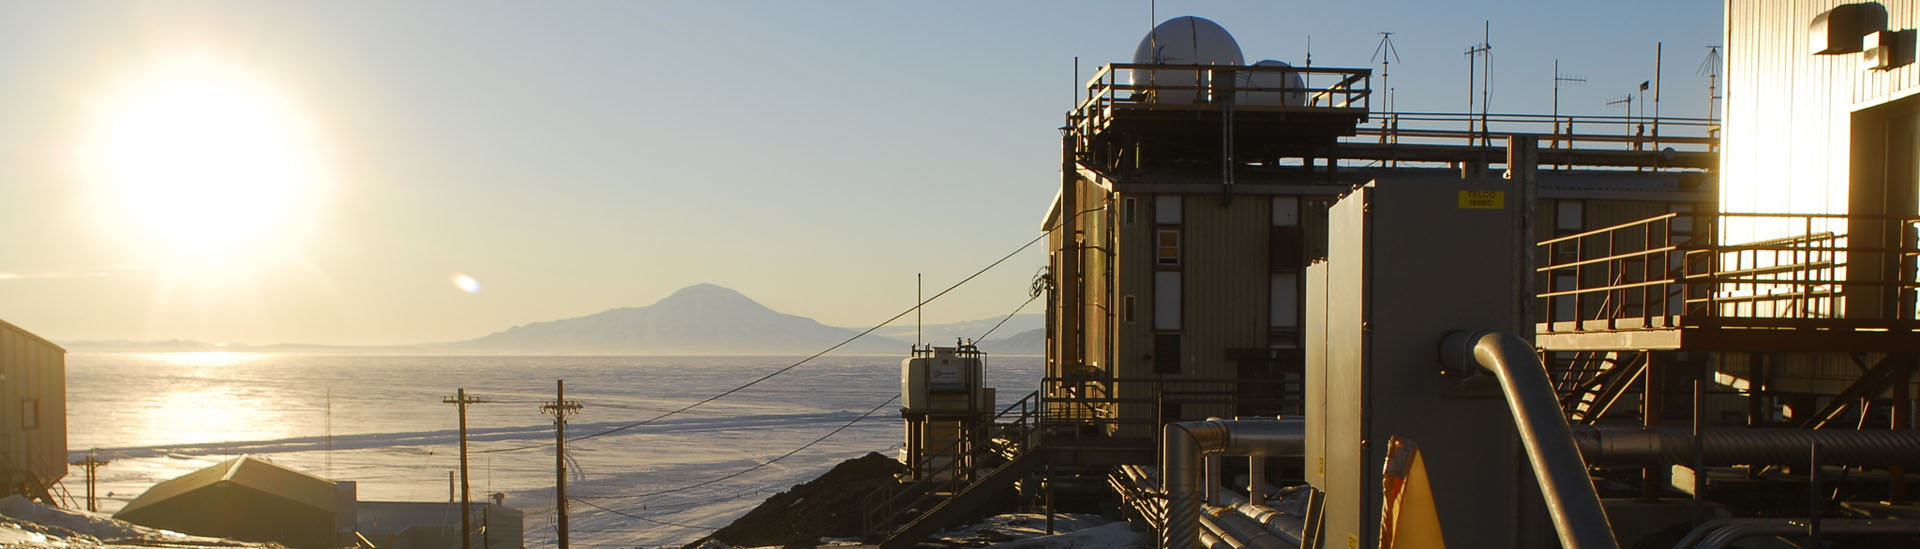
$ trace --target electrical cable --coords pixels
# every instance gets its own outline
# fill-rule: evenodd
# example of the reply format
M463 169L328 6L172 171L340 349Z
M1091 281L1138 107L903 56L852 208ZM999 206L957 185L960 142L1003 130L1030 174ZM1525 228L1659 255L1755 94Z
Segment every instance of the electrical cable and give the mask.
M621 496L583 496L604 499L625 499L643 496L669 494L716 483L720 481L736 477L771 464L813 446L867 418L884 406L898 400L900 395L896 394L887 401L827 434L794 450L759 465L721 477L686 486L644 494ZM1037 276L1030 292L1030 298L1016 308L974 341L983 341L1001 326L1043 294L1048 287L1042 280L1047 275L1043 274Z
M718 528L711 526L706 526L683 524L657 520L628 513L602 506L586 500L569 496L569 500L576 501L601 510L630 518L660 525L707 530L717 530Z
M859 416L849 421L830 432L793 450L787 452L764 462L742 470L696 483L671 489L645 493L616 496L598 496L598 499L628 499L674 493L710 485L746 474L773 464L807 449L870 417L884 407L898 400L900 396L897 394Z
M984 341L988 336L1029 305L1039 297L1040 293L1034 293L1028 300L1015 309L974 341Z
M1099 205L1075 213L1018 248L945 289L884 321L819 352L736 387L698 401L647 419L601 431L566 439L571 442L613 434L652 423L712 402L746 389L796 368L878 330L936 300L994 268L1048 237L1055 230L1084 214L1104 209L1110 199L1106 199ZM471 451L470 454L502 453L547 447L555 443L547 442L507 448Z

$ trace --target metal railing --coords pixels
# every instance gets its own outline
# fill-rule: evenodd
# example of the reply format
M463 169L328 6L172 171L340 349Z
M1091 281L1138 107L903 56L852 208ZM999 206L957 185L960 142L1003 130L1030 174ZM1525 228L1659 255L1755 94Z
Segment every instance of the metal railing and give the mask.
M1671 147L1677 152L1716 152L1718 148L1718 121L1694 118L1555 114L1484 114L1468 112L1392 112L1375 114L1378 124L1359 127L1360 140L1372 137L1383 143L1430 144L1505 145L1497 138L1515 134L1538 135L1542 150L1602 150L1659 151ZM1402 122L1412 127L1401 128Z
M1103 127L1120 111L1131 109L1174 109L1234 104L1235 109L1291 110L1296 109L1348 109L1364 114L1370 109L1370 69L1356 68L1290 67L1112 63L1101 67L1085 82L1086 94L1074 111L1083 129ZM1252 84L1268 79L1280 82L1278 86ZM1298 85L1289 82L1290 77L1299 77ZM1248 101L1263 96L1269 101Z
M1155 436L1159 433L1158 427L1166 422L1192 418L1164 418L1167 404L1192 404L1217 408L1222 416L1238 415L1246 411L1253 414L1268 415L1292 411L1300 405L1300 395L1286 389L1288 385L1300 384L1301 380L1281 378L1205 378L1183 377L1119 378L1047 377L1042 379L1042 407L1046 414L1041 421L1049 427L1095 427L1097 431L1113 432L1128 426L1143 426ZM1125 407L1152 407L1149 413L1126 413Z
M1760 327L1788 325L1788 321L1819 320L1901 325L1914 319L1915 261L1920 254L1920 221L1909 217L1830 214L1670 213L1661 216L1542 241L1536 249L1542 332L1645 330L1712 325Z

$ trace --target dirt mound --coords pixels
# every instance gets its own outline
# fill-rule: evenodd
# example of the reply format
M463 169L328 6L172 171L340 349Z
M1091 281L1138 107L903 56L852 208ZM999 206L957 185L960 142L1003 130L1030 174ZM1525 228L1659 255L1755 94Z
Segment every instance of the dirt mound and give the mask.
M862 537L862 499L880 486L895 482L895 475L906 471L901 463L877 453L870 454L840 463L820 477L770 497L760 505L729 525L715 532L710 538L734 546L814 547L822 537ZM707 540L702 540L688 546L694 548Z

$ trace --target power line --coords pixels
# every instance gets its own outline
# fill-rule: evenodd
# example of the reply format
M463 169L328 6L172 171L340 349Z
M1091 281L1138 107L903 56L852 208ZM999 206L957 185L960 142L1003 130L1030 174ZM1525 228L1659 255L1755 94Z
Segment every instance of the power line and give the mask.
M821 351L741 385L698 401L644 420L566 440L576 441L613 434L655 422L712 402L746 389L789 371L838 349L918 310L926 304L939 299L952 291L994 268L1048 237L1053 231L1084 214L1103 209L1110 198L1098 206L1080 211L1071 216L1066 216L1057 224L1018 248L972 274L910 308L895 315L884 321ZM501 453L548 447L554 443L538 443L500 449L482 450L473 453Z
M582 503L600 510L612 513L633 519L661 525L668 526L699 529L712 531L719 529L712 526L705 526L676 523L643 517L599 505L587 500L576 497L569 497L569 499Z
M1035 292L1030 295L1030 298L1017 307L974 341L984 341L992 333L1016 315L1028 305L1037 299L1042 293Z
M897 394L859 416L828 433L795 449L767 461L733 473L692 484L671 489L653 492L620 496L596 496L600 499L627 499L675 493L710 485L737 477L768 466L807 449L841 432L855 424L870 417L884 407L898 400L900 396Z

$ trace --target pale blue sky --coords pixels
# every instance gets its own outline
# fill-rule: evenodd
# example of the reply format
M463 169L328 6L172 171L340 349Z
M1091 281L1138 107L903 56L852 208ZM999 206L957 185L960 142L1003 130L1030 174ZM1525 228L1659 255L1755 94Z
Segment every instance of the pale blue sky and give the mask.
M1150 24L1149 2L869 2L394 3L386 2L0 3L0 204L0 318L55 339L178 338L236 342L397 343L466 339L518 324L648 304L687 284L710 282L734 288L779 310L842 326L875 323L912 304L916 271L931 290L946 286L1037 235L1041 215L1058 182L1058 125L1073 96L1073 56L1086 74L1103 62L1125 61ZM1604 104L1653 77L1654 42L1666 41L1666 114L1697 117L1705 112L1706 78L1694 74L1710 45L1721 42L1721 4L1686 2L1158 2L1158 18L1189 14L1212 18L1235 34L1248 58L1301 62L1311 33L1315 66L1369 66L1381 30L1393 31L1402 58L1392 72L1401 111L1464 109L1467 49L1492 20L1496 112L1548 112L1552 61L1590 81L1562 91L1563 112L1613 114ZM312 229L275 238L275 262L173 271L114 225L80 150L104 97L158 62L193 55L242 70L300 115L323 169L320 198L303 201ZM926 312L929 323L1003 315L1024 300L1028 279L1045 260L1039 246ZM484 288L470 295L449 282L454 273L470 273Z

